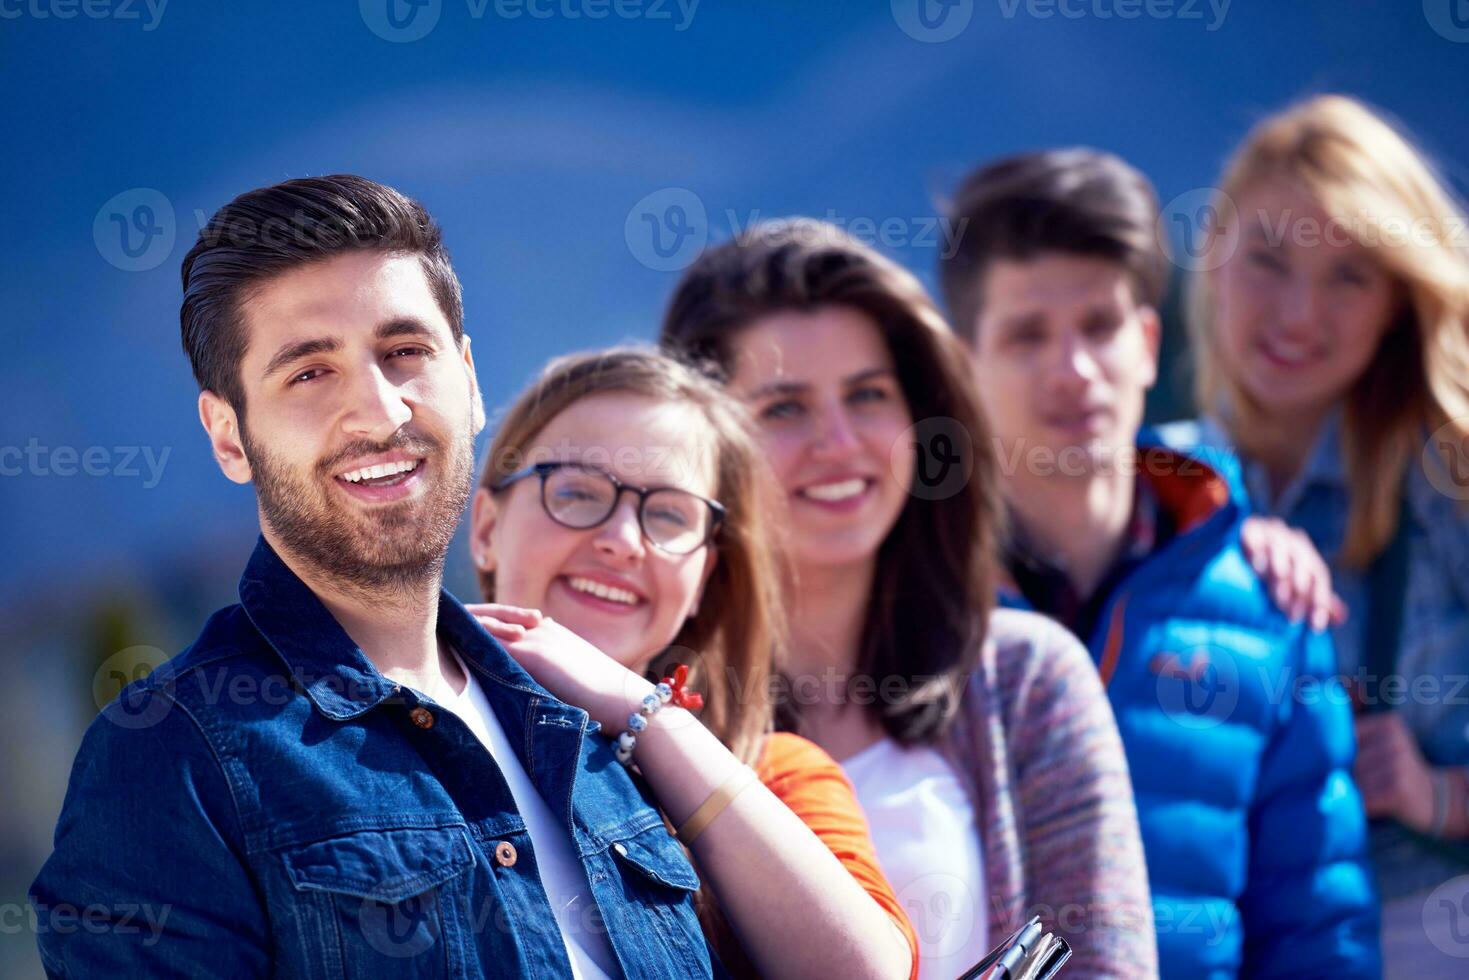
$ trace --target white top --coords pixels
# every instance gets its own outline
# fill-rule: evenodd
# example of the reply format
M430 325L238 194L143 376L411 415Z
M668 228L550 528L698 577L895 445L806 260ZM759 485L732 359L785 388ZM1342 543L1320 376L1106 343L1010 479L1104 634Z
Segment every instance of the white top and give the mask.
M562 934L574 977L580 980L607 980L620 974L620 967L608 940L589 887L583 865L574 852L568 831L558 822L528 776L515 753L475 674L458 660L468 680L464 690L443 706L464 721L499 765L531 838L541 881Z
M887 737L842 762L867 818L880 865L912 923L920 945L920 980L948 980L964 972L987 954L987 924L981 845L972 805L955 770L938 751L930 747L902 748Z

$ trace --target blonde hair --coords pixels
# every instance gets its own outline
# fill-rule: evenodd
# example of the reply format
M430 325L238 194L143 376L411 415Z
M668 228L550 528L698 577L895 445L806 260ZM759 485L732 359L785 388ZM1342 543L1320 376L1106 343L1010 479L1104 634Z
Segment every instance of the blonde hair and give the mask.
M527 448L546 426L573 403L600 394L625 393L688 406L701 414L713 435L716 478L715 496L727 511L717 539L715 565L702 596L698 615L687 620L667 651L654 660L649 673L660 676L673 660L690 662L690 684L705 694L701 720L735 755L753 766L774 719L769 691L772 662L786 627L779 562L770 527L776 500L744 406L700 373L652 349L624 347L555 358L514 402L497 429L479 485L487 489L520 467L527 456ZM480 571L480 586L487 600L495 599L494 573Z
M1355 99L1322 94L1257 123L1226 165L1213 200L1221 229L1239 220L1233 202L1263 182L1284 177L1304 186L1397 283L1401 309L1374 358L1346 395L1343 410L1343 451L1351 501L1341 559L1350 567L1364 568L1389 544L1396 530L1405 473L1427 433L1453 421L1461 437L1469 434L1469 249L1462 240L1466 228L1463 210L1421 152L1389 123ZM1223 413L1234 439L1246 455L1267 414L1223 368L1212 320L1214 298L1206 275L1194 277L1189 301L1196 397L1202 411Z

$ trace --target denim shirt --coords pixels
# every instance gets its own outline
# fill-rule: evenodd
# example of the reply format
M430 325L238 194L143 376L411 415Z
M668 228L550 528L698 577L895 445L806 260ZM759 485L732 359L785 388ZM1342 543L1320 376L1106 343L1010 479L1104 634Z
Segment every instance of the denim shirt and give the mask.
M43 965L50 976L199 976L390 977L572 976L563 940L538 874L536 850L497 763L460 718L379 673L310 590L261 539L240 582L240 604L215 612L192 647L122 693L90 726L75 762L52 853L31 888ZM699 880L656 810L582 711L559 701L534 682L446 591L439 597L438 630L476 675L525 772L566 829L597 906L582 917L586 929L605 931L626 976L703 977L724 973L705 945L692 900Z
M1395 679L1390 685L1369 684L1386 707L1399 711L1428 762L1436 766L1469 766L1469 509L1434 486L1457 486L1437 455L1420 453L1411 460L1402 484L1409 521L1404 529L1408 559ZM1342 449L1341 414L1337 409L1326 420L1299 475L1276 497L1263 464L1245 457L1237 460L1237 476L1253 510L1279 518L1306 532L1331 567L1334 587L1351 611L1347 622L1333 629L1341 672L1350 679L1362 676L1369 668L1365 654L1368 595L1366 573L1345 567L1339 559L1346 533L1350 495ZM1439 882L1444 874L1461 873L1463 867L1423 851L1417 864L1423 872L1411 886L1402 850L1395 850L1392 873L1399 882L1383 881L1384 896ZM1168 442L1193 443L1203 450L1223 454L1235 452L1222 423L1210 417L1198 422L1163 427Z

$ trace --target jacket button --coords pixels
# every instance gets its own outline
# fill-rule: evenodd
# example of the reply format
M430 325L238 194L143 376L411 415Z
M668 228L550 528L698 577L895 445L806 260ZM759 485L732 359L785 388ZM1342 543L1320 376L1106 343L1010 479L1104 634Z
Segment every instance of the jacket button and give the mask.
M413 709L410 713L410 717L413 723L421 729L427 730L433 727L435 720L431 712L421 706Z
M509 841L502 841L497 844L494 852L496 860L501 867L511 867L515 865L518 856L515 848Z
M620 856L626 857L628 853L627 847L622 842L614 842L613 847L614 851Z

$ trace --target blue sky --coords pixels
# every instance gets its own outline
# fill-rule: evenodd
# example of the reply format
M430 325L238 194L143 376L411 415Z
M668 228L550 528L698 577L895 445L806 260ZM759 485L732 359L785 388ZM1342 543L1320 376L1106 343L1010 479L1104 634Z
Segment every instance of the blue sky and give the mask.
M120 0L0 0L0 69L8 150L0 158L8 239L0 284L11 355L0 362L0 445L31 453L0 480L8 552L0 587L14 602L109 575L176 566L203 542L229 542L232 576L254 536L253 495L217 474L195 415L195 387L178 342L178 264L207 215L241 190L295 176L355 170L421 197L442 223L464 284L468 322L489 403L502 406L550 355L652 334L677 271L664 269L639 229L639 203L693 202L692 240L717 240L755 218L799 212L895 229L884 248L929 280L936 255L935 200L976 162L999 153L1057 144L1092 144L1123 153L1156 180L1163 200L1210 183L1230 146L1260 114L1313 91L1346 90L1389 110L1417 134L1462 188L1469 143L1469 2L1348 3L1260 0L961 0L949 13L953 39L923 42L914 0L833 3L619 0L417 0L321 0L309 3L166 3ZM119 237L141 202L161 202L145 225L161 230L132 271ZM421 40L391 41L388 2L401 17L437 18Z

